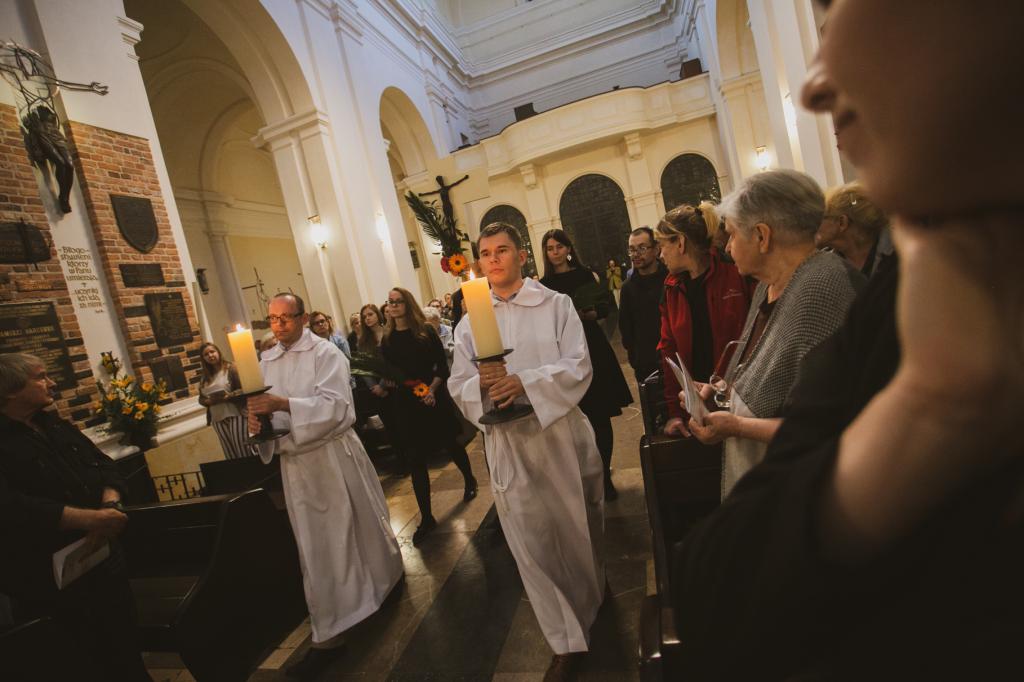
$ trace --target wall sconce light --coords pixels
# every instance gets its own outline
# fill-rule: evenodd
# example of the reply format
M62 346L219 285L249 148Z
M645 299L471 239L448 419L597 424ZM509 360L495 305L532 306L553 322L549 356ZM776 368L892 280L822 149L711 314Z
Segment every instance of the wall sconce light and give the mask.
M321 249L325 249L327 244L327 232L326 228L321 222L320 215L313 215L308 218L308 223L310 227L310 233L313 240L317 247Z
M756 164L759 170L763 172L769 169L770 165L770 161L766 146L756 146Z

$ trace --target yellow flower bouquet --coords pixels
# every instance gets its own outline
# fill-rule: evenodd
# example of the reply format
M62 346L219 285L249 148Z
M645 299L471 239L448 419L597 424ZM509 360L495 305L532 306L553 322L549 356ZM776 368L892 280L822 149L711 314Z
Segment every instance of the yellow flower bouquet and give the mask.
M137 383L133 376L118 373L105 385L99 381L100 400L95 406L95 413L106 416L108 430L122 432L130 443L147 443L156 433L161 408L159 401L167 399L166 386L162 380L156 384L148 382Z

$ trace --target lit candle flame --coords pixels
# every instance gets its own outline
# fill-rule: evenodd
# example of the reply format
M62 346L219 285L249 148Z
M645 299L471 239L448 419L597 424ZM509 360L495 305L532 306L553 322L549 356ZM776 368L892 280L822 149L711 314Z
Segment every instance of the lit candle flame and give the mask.
M240 324L236 324L236 331L243 331L243 326L239 323Z
M473 269L471 268L469 268L469 273L468 271L469 277L470 281L471 280L475 279L475 275Z

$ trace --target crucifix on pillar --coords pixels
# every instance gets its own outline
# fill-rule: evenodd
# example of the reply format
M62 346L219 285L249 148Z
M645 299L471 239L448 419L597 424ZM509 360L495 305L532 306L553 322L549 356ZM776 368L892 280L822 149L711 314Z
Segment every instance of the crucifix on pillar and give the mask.
M455 223L454 212L449 193L451 189L468 179L470 175L466 174L460 179L450 185L445 185L443 176L439 175L434 178L439 186L438 190L430 192L419 193L420 197L438 194L441 200L443 213L450 226L454 227Z

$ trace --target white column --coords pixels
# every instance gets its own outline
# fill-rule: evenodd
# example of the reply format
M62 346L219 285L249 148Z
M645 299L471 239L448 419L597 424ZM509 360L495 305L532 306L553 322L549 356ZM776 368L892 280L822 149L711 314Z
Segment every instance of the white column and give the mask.
M216 269L221 298L225 305L230 321L251 326L251 321L247 313L244 298L234 266L229 244L226 239L228 232L224 225L211 226L207 236Z
M740 147L735 136L736 131L732 109L722 90L723 78L717 50L716 30L708 14L704 0L697 0L694 5L691 29L696 35L702 58L710 76L710 94L716 110L716 125L724 154L725 170L732 184L740 182L745 175L746 168L742 165ZM723 186L723 193L727 189Z
M838 152L827 117L813 115L799 107L800 91L805 80L808 66L819 45L817 30L809 0L757 0L748 2L752 30L762 72L766 99L779 165L803 170L824 186L838 184L843 178Z

